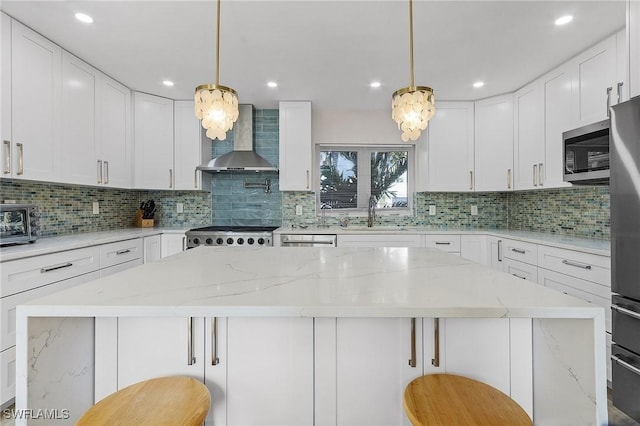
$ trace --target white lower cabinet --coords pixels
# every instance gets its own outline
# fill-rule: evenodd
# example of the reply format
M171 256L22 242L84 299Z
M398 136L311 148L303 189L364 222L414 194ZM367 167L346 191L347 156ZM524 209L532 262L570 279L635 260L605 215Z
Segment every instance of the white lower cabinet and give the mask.
M483 265L489 265L489 258L487 254L487 235L460 235L460 256L467 259Z
M340 247L423 247L422 235L404 235L394 234L392 235L337 235L337 246Z
M186 238L185 234L161 234L161 258L162 258L176 254L186 250Z
M538 270L537 266L507 258L502 260L503 266L503 271L511 275L521 279L531 281L537 283L538 281Z
M161 235L154 235L152 236L144 237L143 243L144 249L143 248L144 263L147 263L157 261L161 259Z

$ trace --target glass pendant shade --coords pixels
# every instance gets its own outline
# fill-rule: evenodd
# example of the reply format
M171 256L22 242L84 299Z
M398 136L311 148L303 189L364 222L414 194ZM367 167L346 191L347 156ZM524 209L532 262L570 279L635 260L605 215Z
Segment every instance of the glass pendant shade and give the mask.
M207 129L206 136L211 139L225 140L227 131L231 130L239 114L237 93L232 89L224 86L205 84L196 88L194 100L195 100L195 115L201 121L203 128Z
M392 95L392 119L398 124L398 128L402 131L401 139L405 142L417 140L421 136L421 131L426 129L428 125L428 121L434 116L435 110L435 97L431 88L422 86L404 88L397 91Z

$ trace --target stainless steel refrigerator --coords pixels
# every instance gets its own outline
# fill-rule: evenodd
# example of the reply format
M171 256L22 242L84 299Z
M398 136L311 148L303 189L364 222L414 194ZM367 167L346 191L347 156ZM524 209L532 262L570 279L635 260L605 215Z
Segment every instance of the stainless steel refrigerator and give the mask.
M612 382L613 404L632 418L640 422L640 96L611 108L610 151L611 240L612 270L612 341Z

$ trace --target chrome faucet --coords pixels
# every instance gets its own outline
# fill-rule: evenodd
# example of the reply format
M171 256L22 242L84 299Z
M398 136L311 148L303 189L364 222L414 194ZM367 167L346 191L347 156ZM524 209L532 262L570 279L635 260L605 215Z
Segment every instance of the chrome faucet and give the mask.
M368 210L367 228L368 227L372 227L375 221L376 216L375 213L376 206L377 202L377 200L375 196L371 195L369 199Z

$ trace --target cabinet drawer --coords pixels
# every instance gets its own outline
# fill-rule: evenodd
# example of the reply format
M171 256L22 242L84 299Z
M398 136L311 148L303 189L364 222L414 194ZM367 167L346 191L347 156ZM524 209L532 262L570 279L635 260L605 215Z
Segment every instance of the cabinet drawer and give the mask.
M503 250L502 257L515 260L533 265L537 265L537 253L538 247L536 244L506 239L504 239L502 243Z
M337 246L340 247L422 247L422 239L420 235L337 235Z
M534 265L530 265L530 264L505 258L503 261L503 271L518 278L528 280L536 283L538 282L537 267Z
M559 291L605 308L605 323L606 331L610 333L612 328L611 325L611 298L610 289L605 286L596 284L585 280L551 271L539 268L539 283L545 286Z
M0 405L3 405L10 400L15 397L15 386L16 370L15 359L16 361L15 346L0 353Z
M425 247L430 248L436 248L448 252L460 252L460 235L425 235Z
M142 258L143 254L143 241L139 238L121 241L100 246L100 268L104 268L137 259Z
M597 255L559 248L544 246L539 246L538 251L538 266L542 268L548 269L611 287L611 262L610 257Z
M121 263L117 265L108 268L104 268L100 270L100 279L114 274L143 264L143 259L136 259L125 263Z
M89 247L87 248L79 249L5 262L1 264L2 284L0 291L0 297L3 297L25 291L48 284L91 272L99 269L99 247Z

